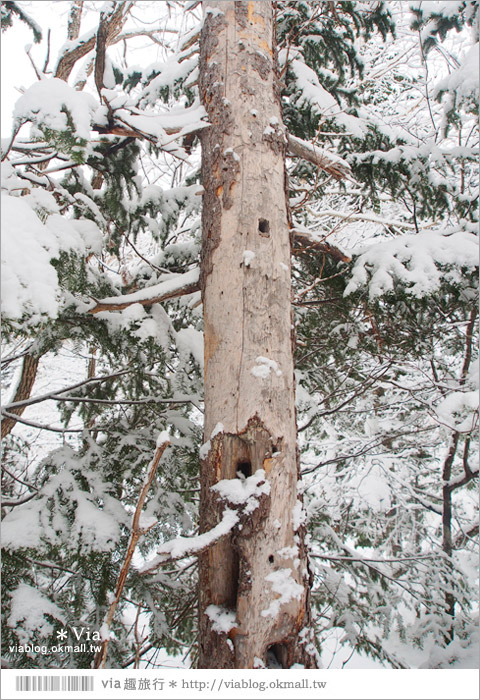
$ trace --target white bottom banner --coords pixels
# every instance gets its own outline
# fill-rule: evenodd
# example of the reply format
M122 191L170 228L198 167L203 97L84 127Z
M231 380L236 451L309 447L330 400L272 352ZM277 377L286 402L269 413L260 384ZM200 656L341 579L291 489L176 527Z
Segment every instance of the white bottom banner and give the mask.
M215 698L219 700L239 698L243 700L288 698L330 700L405 700L410 699L439 700L477 700L479 696L479 679L477 669L459 670L312 670L293 669L287 671L267 670L221 670L147 669L87 671L79 670L20 670L4 669L2 673L1 700L13 700L30 698L72 700L94 698L127 698L147 700L157 698L200 700Z

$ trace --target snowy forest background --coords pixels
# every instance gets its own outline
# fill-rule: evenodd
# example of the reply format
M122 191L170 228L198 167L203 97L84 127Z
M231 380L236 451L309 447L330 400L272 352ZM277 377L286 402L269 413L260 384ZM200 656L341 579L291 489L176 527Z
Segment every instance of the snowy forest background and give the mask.
M198 42L203 13L199 2L74 2L2 2L3 65L15 77L25 42L32 73L19 79L12 123L2 125L2 431L3 659L12 667L91 667L91 654L36 654L8 649L27 643L57 644L56 632L64 626L100 630L130 542L132 518L161 432L169 430L170 440L143 508L140 539L112 625L109 665L119 667L161 664L195 666L196 559L183 538L196 536L202 425L202 313L199 285L201 195L199 131L207 126L197 90ZM477 2L293 2L278 0L275 6L285 125L289 134L288 176L292 223L298 429L304 504L313 572L312 601L317 647L325 666L405 668L475 667L478 653L478 362L477 358L478 52Z

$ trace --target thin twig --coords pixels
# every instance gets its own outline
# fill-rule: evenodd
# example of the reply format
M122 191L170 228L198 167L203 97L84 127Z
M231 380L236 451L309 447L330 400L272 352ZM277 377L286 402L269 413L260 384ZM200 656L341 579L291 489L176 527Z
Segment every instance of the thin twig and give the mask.
M157 468L161 458L166 449L171 444L168 440L161 443L157 448L142 489L139 498L133 518L130 540L122 567L118 579L113 601L110 606L105 619L104 625L109 633L114 616L123 591L134 553L139 539L144 534L145 530L140 527L140 519L148 491L154 479ZM107 657L109 637L103 639L102 645L100 650L96 655L94 663L94 668L104 668Z

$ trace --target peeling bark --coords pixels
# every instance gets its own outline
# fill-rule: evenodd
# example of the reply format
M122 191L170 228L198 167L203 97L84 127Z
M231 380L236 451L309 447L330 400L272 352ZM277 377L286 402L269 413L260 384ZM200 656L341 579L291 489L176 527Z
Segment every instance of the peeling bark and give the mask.
M274 54L272 6L270 2L208 2L203 2L206 15L201 39L199 88L211 126L202 131L203 231L201 284L204 309L205 360L205 444L201 466L200 530L205 533L218 523L225 508L231 506L212 488L220 481L238 479L237 486L259 473L268 485L247 516L244 509L232 533L200 555L199 616L199 666L205 668L251 668L267 664L272 654L284 669L297 662L315 668L315 660L308 647L309 609L309 577L297 491L298 469L294 384L289 217L285 194L285 132L281 116ZM206 610L211 604L235 612L236 622L228 634L216 632Z

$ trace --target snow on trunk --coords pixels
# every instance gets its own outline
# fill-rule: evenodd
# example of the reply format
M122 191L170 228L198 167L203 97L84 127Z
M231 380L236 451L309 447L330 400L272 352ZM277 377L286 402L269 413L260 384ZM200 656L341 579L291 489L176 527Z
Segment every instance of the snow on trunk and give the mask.
M290 234L285 192L285 132L282 122L274 52L272 4L268 2L205 2L200 61L200 92L211 126L202 133L204 202L203 207L202 285L205 335L205 444L202 452L201 533L214 528L226 506L240 509L239 521L231 533L200 556L199 619L199 666L213 668L251 668L275 658L280 667L289 668L296 662L312 668L315 664L308 638L309 614L309 577L297 489L298 472L294 386L290 267ZM218 609L228 614L229 625L220 627L211 611ZM233 481L228 489L225 480Z

